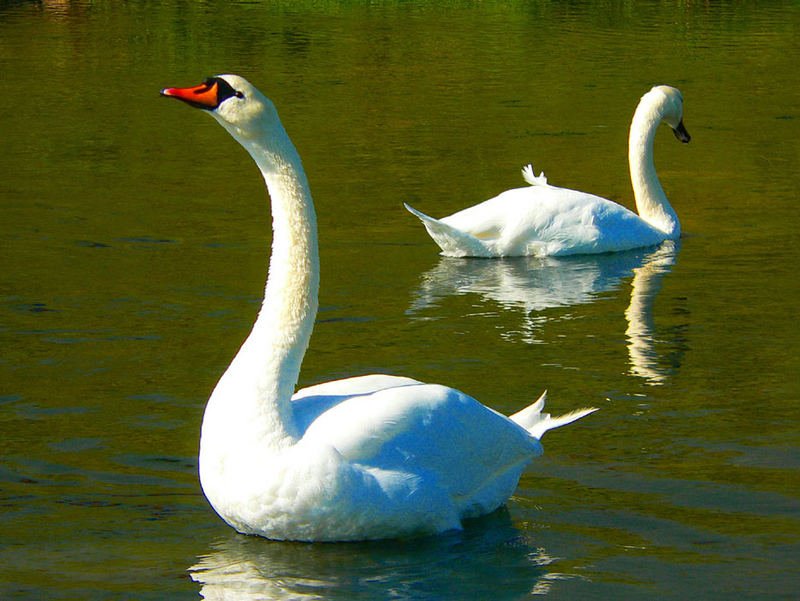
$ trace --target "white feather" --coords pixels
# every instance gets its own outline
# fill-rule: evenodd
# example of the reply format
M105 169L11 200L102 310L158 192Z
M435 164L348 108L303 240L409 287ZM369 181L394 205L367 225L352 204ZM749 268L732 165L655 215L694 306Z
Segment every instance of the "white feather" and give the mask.
M689 137L682 125L682 96L677 89L667 86L656 86L642 97L632 120L629 139L629 165L638 214L612 201L595 195L549 185L543 172L537 177L530 164L522 169L523 177L530 187L507 190L493 198L443 218L434 219L406 205L407 209L421 219L427 230L445 256L503 257L508 256L550 256L603 253L649 246L680 237L680 225L676 214L666 197L657 176L653 161L653 143L655 132L662 121L668 123L682 141L687 142Z
M312 200L300 160L282 126L273 105L243 78L229 75L219 77L235 92L210 112L250 153L263 173L272 200L273 246L264 301L253 329L211 395L204 414L200 446L200 478L204 493L217 513L237 531L278 539L332 541L412 536L460 528L462 519L489 513L505 503L514 490L523 469L543 451L537 436L522 426L455 389L390 375L370 375L315 385L292 394L315 319L319 277L316 224ZM561 424L547 417L531 421L536 432ZM190 92L169 88L163 94L187 97L194 103Z

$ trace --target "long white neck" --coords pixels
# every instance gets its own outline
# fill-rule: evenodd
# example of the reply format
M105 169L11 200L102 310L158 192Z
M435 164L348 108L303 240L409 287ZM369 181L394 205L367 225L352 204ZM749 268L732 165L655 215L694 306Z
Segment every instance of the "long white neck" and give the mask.
M648 94L643 97L636 110L631 125L629 139L629 166L633 190L638 212L641 218L653 226L667 234L668 238L674 239L680 237L680 224L677 216L667 199L656 172L653 155L653 147L655 135L662 118L661 105L653 100L652 96Z
M227 413L236 421L243 437L253 436L260 444L281 448L293 443L297 438L290 400L297 382L302 360L309 342L318 306L319 271L316 218L309 188L298 154L281 125L277 123L260 137L246 139L233 135L248 150L263 174L272 202L273 233L272 250L263 304L250 334L213 392L207 413L213 404L216 411Z

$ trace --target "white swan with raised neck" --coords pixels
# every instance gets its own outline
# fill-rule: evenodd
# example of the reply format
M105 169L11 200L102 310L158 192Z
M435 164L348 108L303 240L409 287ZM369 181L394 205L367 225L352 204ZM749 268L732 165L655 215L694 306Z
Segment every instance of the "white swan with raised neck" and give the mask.
M413 536L460 528L462 519L489 513L505 503L515 488L523 470L542 450L539 440L546 431L578 419L595 409L582 409L555 419L541 412L544 396L509 419L455 389L390 375L368 375L311 386L293 394L317 310L319 270L315 214L308 184L298 155L281 124L273 104L246 80L236 75L220 75L192 88L165 88L161 93L207 111L250 153L264 176L272 201L273 233L272 253L263 304L251 332L212 393L203 418L200 447L200 478L203 491L216 512L239 532L286 540L333 541Z
M435 219L405 204L406 208L420 219L445 256L503 257L508 256L556 256L624 251L680 238L681 230L677 215L667 199L656 172L653 156L654 137L661 122L667 123L681 142L688 142L690 137L682 122L683 100L679 89L661 84L654 87L642 97L633 116L629 137L629 168L638 214L612 201L591 194L549 185L543 172L537 177L530 164L523 169L523 176L530 186L506 191L491 199L443 218Z

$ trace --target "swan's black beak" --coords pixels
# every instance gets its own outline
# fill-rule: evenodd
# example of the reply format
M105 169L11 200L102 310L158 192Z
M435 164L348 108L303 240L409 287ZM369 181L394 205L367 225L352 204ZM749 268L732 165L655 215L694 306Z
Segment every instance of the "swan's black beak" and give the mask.
M676 128L673 129L673 133L678 140L684 143L688 143L690 141L691 137L684 125L682 121L681 121Z
M233 89L229 83L220 77L207 78L204 83L197 86L182 88L163 88L160 93L163 96L175 98L181 100L194 107L206 110L213 111L225 100L233 96L240 98L243 97L242 93Z

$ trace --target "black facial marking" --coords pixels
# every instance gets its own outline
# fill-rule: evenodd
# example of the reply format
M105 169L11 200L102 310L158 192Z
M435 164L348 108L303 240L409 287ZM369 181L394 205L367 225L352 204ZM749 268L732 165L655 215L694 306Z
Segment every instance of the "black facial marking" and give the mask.
M244 94L240 91L236 90L225 80L219 77L214 77L212 78L208 78L205 83L210 86L216 83L218 87L218 106L227 99L232 97L243 98Z

